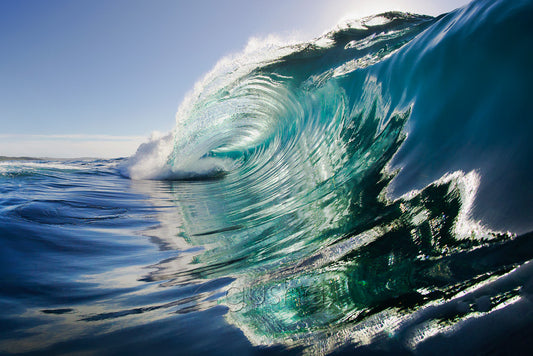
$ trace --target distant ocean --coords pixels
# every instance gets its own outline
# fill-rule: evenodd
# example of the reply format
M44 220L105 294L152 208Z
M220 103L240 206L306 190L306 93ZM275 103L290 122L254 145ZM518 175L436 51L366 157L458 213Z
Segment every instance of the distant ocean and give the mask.
M180 106L175 130L141 145L134 157L106 160L0 159L0 354L71 354L178 355L201 354L239 355L272 354L530 354L533 330L533 0L478 1L438 18L395 12L345 22L321 37L307 43L262 43L240 54L221 60Z

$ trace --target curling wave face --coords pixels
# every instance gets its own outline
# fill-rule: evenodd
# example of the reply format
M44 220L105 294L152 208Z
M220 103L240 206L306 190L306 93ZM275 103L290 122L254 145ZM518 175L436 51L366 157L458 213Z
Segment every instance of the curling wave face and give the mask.
M476 305L479 290L517 269L533 256L524 252L531 243L527 235L515 236L533 230L529 160L533 152L527 133L533 132L533 123L528 117L533 77L528 61L532 54L532 1L479 1L438 18L393 12L345 24L313 42L266 47L222 62L201 82L179 110L173 133L143 145L121 170L131 178L170 179L175 203L184 219L182 238L190 245L207 247L186 269L170 271L163 268L152 276L155 281L169 275L180 281L230 276L235 279L219 302L230 308L226 318L243 330L254 344L314 345L316 351L329 351L344 342L368 343L383 335L397 336L413 350L431 336L520 299L517 286L495 287L485 294L490 302ZM450 308L427 310L452 303Z

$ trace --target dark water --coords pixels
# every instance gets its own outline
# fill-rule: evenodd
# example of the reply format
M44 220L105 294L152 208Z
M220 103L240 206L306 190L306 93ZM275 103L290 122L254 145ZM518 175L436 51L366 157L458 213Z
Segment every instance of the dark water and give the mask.
M444 354L489 354L528 353L533 321L533 265L533 219L531 169L533 122L530 115L533 47L533 1L481 1L437 18L392 12L344 25L310 43L271 46L219 63L180 108L175 131L141 146L130 159L61 161L0 161L0 353L192 354L337 353Z

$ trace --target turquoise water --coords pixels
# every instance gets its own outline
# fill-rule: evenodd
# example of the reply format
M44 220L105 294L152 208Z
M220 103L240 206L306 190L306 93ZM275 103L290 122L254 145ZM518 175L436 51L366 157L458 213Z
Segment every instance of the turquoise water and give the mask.
M0 161L0 225L2 276L0 331L0 352L17 353L201 354L312 353L374 352L399 353L495 353L526 351L533 318L531 300L533 240L531 168L533 123L530 119L533 2L529 1L478 1L439 18L393 12L343 24L310 43L265 43L219 63L195 88L179 109L174 131L142 145L133 157L113 160L41 161Z

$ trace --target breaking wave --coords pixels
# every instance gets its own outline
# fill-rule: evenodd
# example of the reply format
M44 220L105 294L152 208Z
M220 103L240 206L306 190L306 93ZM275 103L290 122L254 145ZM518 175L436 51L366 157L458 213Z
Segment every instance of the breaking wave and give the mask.
M531 91L532 25L533 5L531 1L478 1L439 18L394 12L345 23L311 42L286 44L268 42L221 61L195 88L178 111L175 131L142 145L121 171L130 178L173 180L175 200L185 218L183 237L193 246L208 246L182 274L184 279L230 276L235 279L222 302L230 308L227 319L245 331L251 341L258 344L309 344L325 352L346 341L364 345L384 335L397 335L414 349L429 337L460 324L463 320L498 309L520 297L517 289L491 288L483 307L476 304L478 290L512 272L533 256L522 253L531 243L525 234L533 229L531 184L533 148L529 138L533 125L530 115Z

